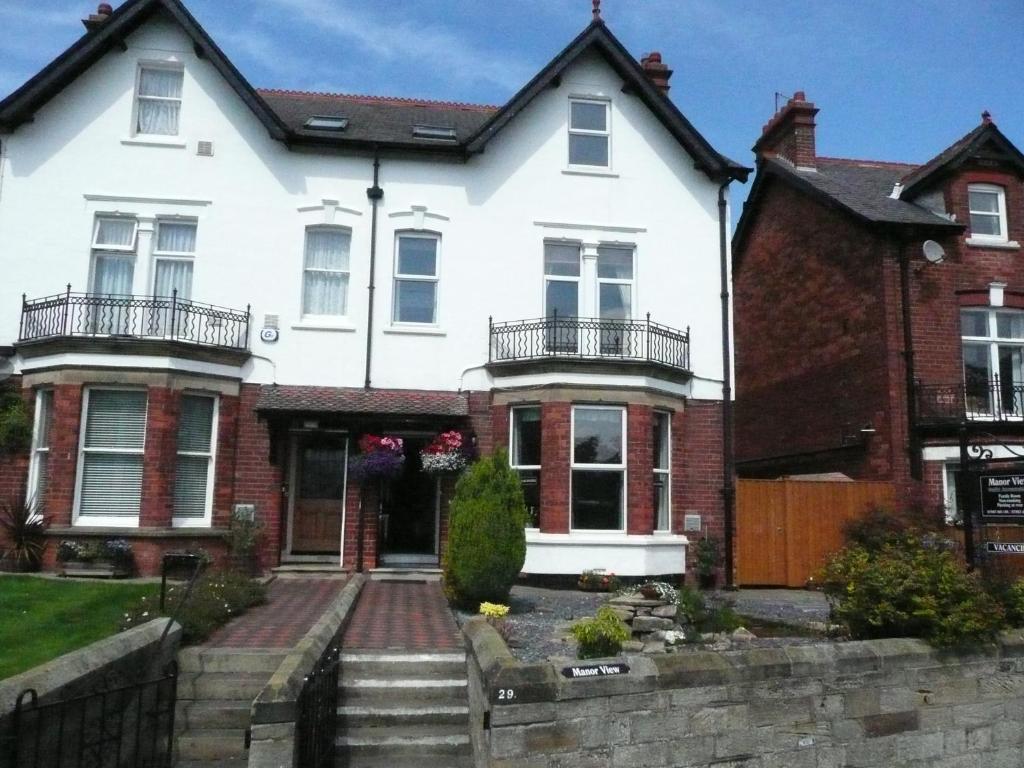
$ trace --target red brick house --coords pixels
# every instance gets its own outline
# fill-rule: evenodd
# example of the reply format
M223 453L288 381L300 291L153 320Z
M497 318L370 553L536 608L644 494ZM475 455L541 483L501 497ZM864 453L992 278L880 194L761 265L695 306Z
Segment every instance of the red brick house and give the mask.
M815 149L815 106L800 92L769 121L755 147L758 174L734 237L737 410L737 461L740 476L762 478L837 471L853 478L896 481L905 502L930 514L956 516L955 475L959 460L958 428L961 422L986 433L995 457L1010 455L1004 444L1024 445L1024 207L1024 157L985 112L980 124L924 165L818 156Z

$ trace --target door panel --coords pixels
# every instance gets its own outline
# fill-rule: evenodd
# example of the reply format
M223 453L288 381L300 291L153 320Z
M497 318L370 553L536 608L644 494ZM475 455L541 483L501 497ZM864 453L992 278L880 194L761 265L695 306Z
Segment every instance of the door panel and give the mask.
M346 455L344 440L339 438L301 437L295 453L297 463L293 505L291 554L339 554L345 488L344 484Z

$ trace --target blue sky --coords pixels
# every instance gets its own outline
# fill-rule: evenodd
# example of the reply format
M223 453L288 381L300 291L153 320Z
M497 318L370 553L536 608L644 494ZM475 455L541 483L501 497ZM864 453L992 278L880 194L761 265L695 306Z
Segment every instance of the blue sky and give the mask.
M603 15L610 28L636 56L655 49L674 70L672 98L697 127L722 153L752 165L750 148L774 109L776 91L788 94L801 89L819 106L817 148L822 155L923 162L975 126L983 109L990 110L1002 131L1024 149L1024 0L800 0L603 0ZM590 19L590 0L186 0L187 5L248 79L256 86L407 96L501 104L580 31ZM4 0L0 36L0 93L7 94L83 33L79 19L96 6L92 0Z

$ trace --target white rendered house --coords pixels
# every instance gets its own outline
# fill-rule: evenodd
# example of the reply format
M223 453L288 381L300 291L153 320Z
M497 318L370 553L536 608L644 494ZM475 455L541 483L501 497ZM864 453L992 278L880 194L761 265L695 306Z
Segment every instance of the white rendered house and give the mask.
M34 443L25 455L0 461L0 492L35 497L51 517L54 537L122 536L133 541L140 570L153 571L162 551L200 545L216 552L232 514L254 514L268 526L262 562L315 561L361 570L379 565L434 565L444 545L452 479L423 472L419 453L437 434L455 429L481 453L507 447L531 509L526 572L567 575L598 567L626 575L681 573L688 538L721 530L723 353L720 268L720 195L748 171L716 152L667 98L669 71L655 54L638 63L598 17L503 107L252 88L178 0L132 0L89 18L85 36L0 104L0 348L34 413ZM356 481L345 468L365 435L402 437L406 460L401 475L385 482Z

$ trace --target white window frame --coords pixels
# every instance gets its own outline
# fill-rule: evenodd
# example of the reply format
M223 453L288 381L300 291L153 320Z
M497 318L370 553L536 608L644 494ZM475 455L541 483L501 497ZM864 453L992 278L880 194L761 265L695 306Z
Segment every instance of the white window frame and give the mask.
M672 464L672 412L664 410L654 409L653 414L654 418L664 417L666 426L666 436L667 468L660 468L656 467L657 457L653 456L652 467L654 476L661 476L665 485L667 504L667 525L663 528L658 528L658 521L657 508L654 509L654 522L653 529L655 533L672 533L672 484L671 480Z
M351 265L352 253L351 249L352 237L352 231L349 227L326 224L317 224L305 227L303 241L302 264L302 277L300 289L300 314L303 319L330 322L343 322L349 319L349 304L351 281ZM306 288L305 281L307 272L342 275L346 276L348 280L345 285L344 305L346 310L340 314L318 314L306 312L305 296ZM328 231L339 232L349 235L349 270L326 269L317 267L311 268L306 266L306 261L308 242L308 234L313 231Z
M1024 355L1024 336L1018 338L998 336L998 315L1003 314L1017 315L1024 318L1024 311L1000 307L961 307L961 369L965 386L967 385L966 364L963 354L963 347L970 344L987 346L989 357L989 402L987 411L967 411L969 419L988 420L998 413L1000 420L1017 421L1024 419L1024 407L1021 414L1008 413L1004 411L1002 403L992 400L1000 394L994 390L994 383L999 379L999 347L1020 347ZM987 336L970 336L963 333L962 317L964 313L985 314L988 331Z
M138 455L142 457L144 472L145 468L145 445L148 438L148 409L149 401L147 389L136 387L110 386L87 386L83 392L79 425L79 436L78 455L76 465L76 482L72 526L89 526L135 528L139 526L140 517L89 515L83 517L80 513L85 455L90 452L112 454ZM99 449L87 449L85 445L90 393L99 390L126 391L142 391L146 393L146 414L142 448L118 449L109 448ZM140 516L141 514L142 493L140 494ZM146 489L143 484L143 494Z
M30 464L26 488L26 502L35 503L38 514L37 517L41 516L46 510L40 505L39 490L39 476L40 454L44 453L49 456L51 447L49 443L45 446L40 446L39 442L43 420L43 409L42 404L45 397L49 395L49 403L51 427L47 440L52 442L53 430L53 410L55 403L55 390L51 388L40 388L35 393L35 401L33 421L33 432L31 444Z
M612 112L610 99L597 96L570 96L568 100L566 159L566 166L569 170L607 172L612 170ZM575 164L571 162L571 142L574 135L606 137L607 143L607 163L603 165ZM572 107L573 103L583 103L601 105L605 108L606 129L602 131L590 129L573 128L572 117Z
M137 217L128 215L116 214L97 214L94 218L91 247L93 251L110 252L135 253L138 239L139 222ZM131 221L133 225L132 239L130 245L120 245L101 243L98 240L101 221Z
M968 185L968 224L970 225L972 216L998 217L1001 234L997 235L975 233L971 228L969 239L977 242L1008 243L1009 237L1007 226L1007 216L1005 190L1002 186L986 183L973 183ZM970 195L972 191L997 195L998 212L973 211L970 206Z
M543 464L525 465L516 464L514 460L516 455L515 425L516 412L524 410L536 410L540 416L541 430L543 436L543 413L541 403L523 404L512 406L509 410L509 435L508 439L510 467L518 474L522 471L534 471L538 473L538 489L543 475ZM538 528L529 528L529 530L539 530L539 521L540 511L538 508ZM541 458L543 462L543 449L542 447Z
M570 440L569 444L570 458L569 496L568 500L570 533L592 534L597 533L625 533L628 528L628 429L627 409L625 406L607 405L594 405L581 403L572 405L570 416ZM576 470L602 472L622 472L621 524L620 528L608 529L578 528L573 527L574 518L573 511L573 495L574 475ZM619 411L621 415L622 437L622 464L577 464L575 460L575 418L577 410L608 410Z
M412 328L434 328L439 326L440 310L441 246L442 237L440 233L423 230L407 230L395 232L394 248L391 322L393 326ZM414 281L435 283L433 322L400 321L398 317L399 281ZM427 239L435 241L435 264L433 276L404 274L399 272L399 253L400 243L402 238L419 239Z
M583 247L581 241L547 238L543 240L541 258L542 283L541 300L542 307L541 316L548 317L547 292L549 282L572 282L576 284L577 300L577 317L584 317L583 296L584 269L583 256ZM549 245L576 247L579 268L577 276L561 275L549 275L546 271L546 248Z
M630 311L625 321L633 320L634 314L634 308L636 304L636 246L628 243L599 243L594 268L595 285L594 290L594 297L595 317L601 320L601 301L600 294L602 285L628 285L630 289ZM616 278L603 278L599 276L600 263L600 252L602 250L613 250L628 251L631 257L632 277L628 279Z
M220 397L210 392L184 390L181 396L205 397L213 400L212 419L210 443L210 450L206 452L187 451L175 450L175 472L177 472L177 464L179 457L208 458L205 510L203 518L178 518L172 517L172 527L183 528L208 528L212 526L212 517L216 468Z
M193 282L195 277L194 270L199 245L198 232L198 220L190 218L161 217L156 220L152 241L153 245L152 255L153 259L152 280L152 294L156 296L156 284L159 262L164 261L174 261L187 262L193 264ZM195 230L195 246L192 252L167 251L159 250L160 234L158 229L165 224L191 225Z
M131 137L148 137L156 141L163 139L168 140L181 136L181 122L183 114L183 106L185 90L184 64L172 61L140 61L137 67L133 97L132 120L130 133ZM144 101L160 101L177 102L179 107L177 131L173 134L164 134L144 133L139 130L139 102ZM168 97L146 96L140 95L142 75L144 70L156 70L175 71L182 74L182 82L181 97Z

